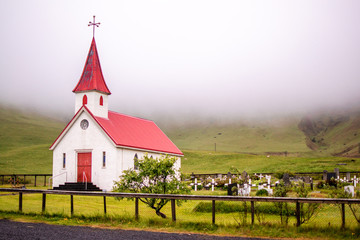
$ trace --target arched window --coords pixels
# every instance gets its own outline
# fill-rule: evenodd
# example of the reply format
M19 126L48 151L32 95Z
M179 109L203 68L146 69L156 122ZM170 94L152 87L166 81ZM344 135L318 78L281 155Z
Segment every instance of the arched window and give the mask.
M135 154L134 159L134 170L138 170L138 156L139 155Z
M66 166L66 153L63 153L63 167L65 170Z
M86 105L87 103L87 96L85 94L83 97L83 105Z
M103 155L103 160L102 167L105 168L106 166L106 153L104 150Z
M100 106L103 106L103 98L104 97L100 96Z

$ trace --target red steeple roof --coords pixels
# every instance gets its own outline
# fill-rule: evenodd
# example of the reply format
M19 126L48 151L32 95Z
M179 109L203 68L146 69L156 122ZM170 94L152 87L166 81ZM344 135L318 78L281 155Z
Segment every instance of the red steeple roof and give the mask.
M95 40L93 37L92 41L86 62L84 68L82 75L77 85L74 89L73 92L80 92L93 90L101 92L110 95L111 93L108 88L105 82L102 72L98 55Z

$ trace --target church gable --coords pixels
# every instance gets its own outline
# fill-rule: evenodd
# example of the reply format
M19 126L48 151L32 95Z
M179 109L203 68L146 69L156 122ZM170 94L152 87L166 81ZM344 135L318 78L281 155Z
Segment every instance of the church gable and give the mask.
M99 125L94 117L90 111L84 106L75 114L73 118L64 129L58 137L54 142L50 148L50 150L54 150L60 142L65 141L71 143L74 149L79 149L78 145L82 142L89 142L88 146L91 142L95 142L101 135L106 138L111 145L115 147L114 143L103 130ZM73 132L69 138L64 136L69 135L69 132ZM96 131L93 131L93 128L96 128Z

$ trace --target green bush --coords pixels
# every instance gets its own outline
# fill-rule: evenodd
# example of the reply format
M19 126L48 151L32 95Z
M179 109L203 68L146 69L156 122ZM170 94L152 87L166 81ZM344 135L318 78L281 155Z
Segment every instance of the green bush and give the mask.
M267 190L264 189L260 189L262 190L258 190L256 193L256 196L268 196L269 195Z
M317 188L319 189L323 189L325 187L325 183L323 181L319 181L316 185Z
M228 213L245 212L244 205L242 202L237 203L217 202L216 203L216 212L221 213ZM272 204L263 203L256 206L256 210L260 213L278 215L280 215L280 211ZM210 202L200 202L194 207L193 212L210 213L212 212L212 203ZM251 212L251 208L250 204L247 204L247 208L246 210L247 212ZM289 210L289 214L295 215L295 210Z

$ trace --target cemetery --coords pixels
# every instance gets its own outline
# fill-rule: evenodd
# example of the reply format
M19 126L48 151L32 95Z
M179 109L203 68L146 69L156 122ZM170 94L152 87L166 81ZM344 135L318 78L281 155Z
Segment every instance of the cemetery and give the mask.
M304 238L315 233L322 237L330 231L340 238L360 237L360 174L356 160L352 159L347 163L331 163L319 171L322 165L309 164L301 167L319 172L293 172L283 165L279 171L273 171L286 158L288 165L296 165L289 161L303 161L305 157L289 151L283 152L242 153L241 161L247 161L249 165L243 166L235 156L229 160L235 162L239 169L232 167L227 172L217 173L211 171L215 165L220 165L213 171L223 171L228 167L221 158L216 159L216 142L214 152L206 151L206 160L195 166L198 159L184 165L185 155L153 121L108 110L111 93L104 79L95 40L95 28L101 23L95 23L95 15L89 25L93 27L93 37L81 77L74 89L75 99L74 115L49 148L52 152L51 174L14 174L8 173L0 175L0 215L4 218L21 218L38 219L65 224L70 220L74 224L82 225L88 223L107 227L124 226L132 228L157 228L161 230L187 230L204 233L239 234L270 235L274 229L280 229L276 236L289 238L294 234L304 233ZM145 174L141 176L141 168L146 162L155 164L146 168ZM167 165L158 164L162 158L168 161ZM27 164L34 168L33 162ZM226 134L217 133L218 137ZM189 150L187 154L195 154ZM200 168L205 172L197 172ZM334 162L338 160L334 155ZM279 155L273 158L272 154Z

